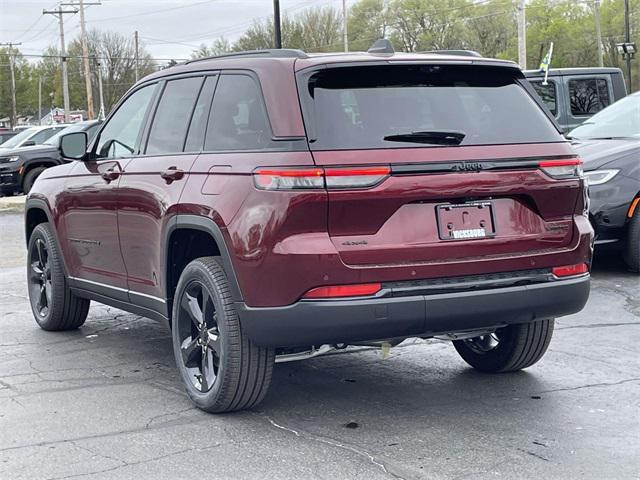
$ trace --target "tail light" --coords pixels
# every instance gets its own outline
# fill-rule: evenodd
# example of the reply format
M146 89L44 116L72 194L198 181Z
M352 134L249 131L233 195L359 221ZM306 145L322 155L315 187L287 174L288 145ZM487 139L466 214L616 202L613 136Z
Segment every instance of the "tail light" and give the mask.
M261 168L254 171L253 175L255 186L260 189L267 190L313 189L324 188L324 178L323 169L319 168L305 168L273 169Z
M390 175L391 169L386 165L381 167L344 168L327 168L325 171L326 184L328 189L337 188L365 188L374 186L380 183Z
M566 277L580 275L588 273L588 267L586 263L581 263L579 264L570 265L555 267L552 268L552 273L557 277Z
M548 175L553 178L560 179L576 178L582 176L583 172L582 167L582 160L578 158L574 158L572 159L548 160L539 162L539 168Z
M378 185L391 174L390 166L377 166L375 167L318 168L260 168L254 171L253 176L255 185L258 189L267 190L318 189L326 188L333 189L368 188Z
M345 297L366 296L374 295L382 289L382 285L379 283L371 283L369 284L339 285L337 286L324 286L315 288L308 291L303 297L306 299L324 299Z

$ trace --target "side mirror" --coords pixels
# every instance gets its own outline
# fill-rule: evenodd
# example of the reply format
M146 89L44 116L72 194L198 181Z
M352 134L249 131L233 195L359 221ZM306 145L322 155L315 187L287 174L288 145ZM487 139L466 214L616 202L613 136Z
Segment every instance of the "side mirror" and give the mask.
M85 157L88 143L88 138L86 132L74 132L60 136L60 151L63 158L75 160L81 160Z
M35 146L36 144L37 143L33 140L28 140L23 143L22 144L23 147L31 146Z

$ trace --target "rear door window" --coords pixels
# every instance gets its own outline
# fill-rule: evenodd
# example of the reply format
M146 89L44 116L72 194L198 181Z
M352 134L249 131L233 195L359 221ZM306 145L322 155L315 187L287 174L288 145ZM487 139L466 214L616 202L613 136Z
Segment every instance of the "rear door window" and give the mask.
M147 142L146 154L156 155L183 152L185 140L193 110L203 82L203 77L188 77L167 82L155 113Z
M531 81L531 83L536 92L540 97L551 113L555 116L557 115L557 86L554 80L549 80L546 85L541 81Z
M396 65L390 66L362 66L323 69L311 75L301 96L310 145L313 150L390 148L423 146L511 144L563 141L562 137L537 103L518 82L514 72L508 69L476 66Z
M205 151L228 151L257 150L273 148L271 130L259 85L251 76L240 74L226 74L220 76L215 93L208 124L205 142Z
M571 112L573 116L589 116L594 114L603 109L611 103L608 81L603 78L576 78L568 80L568 84Z

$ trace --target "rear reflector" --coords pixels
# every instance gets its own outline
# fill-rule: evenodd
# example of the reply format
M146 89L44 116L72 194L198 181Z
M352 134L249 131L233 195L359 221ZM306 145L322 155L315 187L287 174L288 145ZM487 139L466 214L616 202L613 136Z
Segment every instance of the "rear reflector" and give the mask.
M379 283L373 283L369 284L344 285L338 286L328 286L318 287L310 290L302 297L308 299L332 298L362 296L367 296L372 295L378 292L382 289L382 285Z
M258 168L253 172L254 184L258 189L267 190L318 189L326 188L331 189L369 188L379 184L391 174L390 166L376 166L374 167L355 167L309 168Z
M572 159L548 160L539 162L539 168L551 177L560 179L569 178L576 178L581 176L583 172L582 169L582 160L578 158L574 158Z
M571 265L555 267L552 268L552 273L557 277L565 277L586 274L588 271L588 266L584 262L579 264Z

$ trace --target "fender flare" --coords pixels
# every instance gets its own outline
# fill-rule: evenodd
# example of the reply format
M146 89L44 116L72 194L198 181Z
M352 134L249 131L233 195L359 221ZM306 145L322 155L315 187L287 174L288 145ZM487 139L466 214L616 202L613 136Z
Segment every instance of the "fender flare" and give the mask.
M164 269L163 270L166 283L169 277L168 273L170 264L168 256L169 252L169 240L174 231L180 229L192 229L202 231L209 234L216 243L219 250L223 268L227 276L232 296L234 301L239 302L244 301L233 265L225 237L220 226L215 221L210 218L198 215L184 214L176 214L167 223L163 240Z
M24 222L24 227L26 246L28 249L29 239L29 224L27 220L29 211L35 209L44 211L47 218L47 221L51 227L56 246L62 260L62 264L65 277L68 277L68 271L64 254L59 241L58 234L49 204L44 199L29 197L25 203Z

